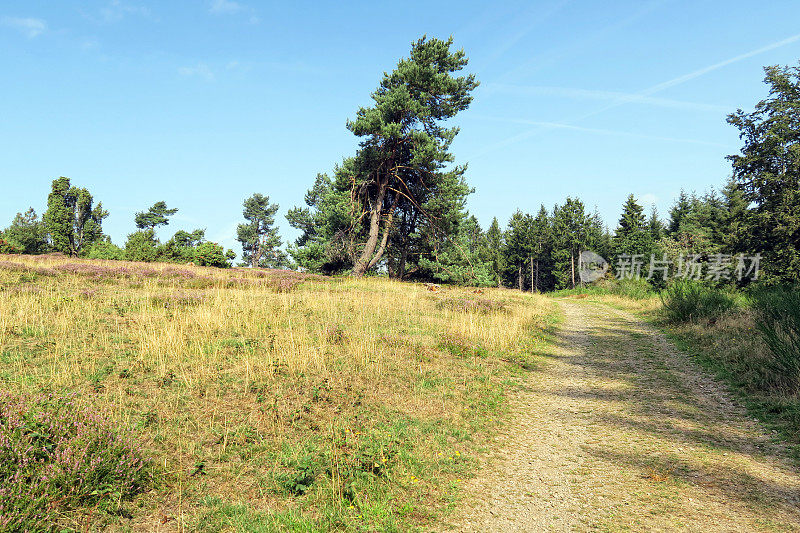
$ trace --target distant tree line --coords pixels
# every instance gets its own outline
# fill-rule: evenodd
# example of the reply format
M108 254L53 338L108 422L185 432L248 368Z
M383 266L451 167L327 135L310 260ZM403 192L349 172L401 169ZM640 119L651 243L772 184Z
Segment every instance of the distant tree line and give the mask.
M41 220L33 208L16 215L10 226L0 233L0 253L22 253L26 254L59 253L70 256L94 259L184 263L225 268L230 267L236 255L232 250L226 250L217 243L206 240L204 229L196 229L190 232L179 230L163 244L157 237L156 228L168 225L170 218L178 212L178 208L171 208L163 201L159 201L144 211L135 213L134 222L137 230L129 234L123 247L116 246L103 231L102 224L108 213L99 202L95 205L93 197L87 189L72 186L69 178L61 177L54 180L47 201L47 208ZM237 238L242 245L245 266L278 268L288 265L286 253L280 249L281 242L274 224L274 215L279 206L271 204L266 196L255 194L244 201L243 215L246 222L239 225Z
M237 237L242 247L242 266L298 269L329 274L383 274L395 279L516 288L520 290L546 291L577 286L582 251L590 250L610 259L621 255L668 258L690 255L705 263L716 257L758 253L762 258L762 281L795 283L800 272L800 67L766 67L769 94L750 114L738 109L727 121L738 129L744 144L740 154L729 156L734 172L723 188L700 194L681 192L663 220L654 208L648 215L632 194L627 198L613 233L580 199L571 197L549 209L542 205L536 213L515 212L503 229L495 217L486 231L466 209L467 197L474 191L465 180L466 166L457 164L449 148L459 129L445 124L470 105L477 81L473 75L459 75L468 62L463 50L452 50L453 41L424 37L413 43L409 57L401 59L393 71L384 75L372 96L372 106L360 108L346 127L361 140L357 151L327 173L319 174L305 196L305 206L291 208L285 217L302 235L284 251L274 220L279 207L259 193L245 199ZM178 211L161 201L134 216L136 229L119 248L102 231L103 220L109 215L87 190L71 186L69 178L54 179L46 211L40 220L33 208L18 214L0 236L0 253L39 253L54 251L73 256L141 261L172 261L224 267L232 264L235 253L205 239L205 230L179 231L164 243L160 242L154 231ZM610 275L620 274L612 259Z
M536 214L515 212L503 230L496 218L485 232L465 208L467 196L473 192L464 179L466 166L457 165L448 149L458 130L442 124L469 106L477 82L472 75L456 76L468 63L463 51L451 51L452 40L421 39L412 45L410 56L401 60L394 71L385 74L373 96L373 106L359 109L347 128L362 139L359 150L327 174L319 174L305 198L305 206L291 209L286 219L303 233L288 251L300 268L325 273L349 273L359 276L367 272L381 272L395 279L510 287L542 291L572 287L580 282L576 271L583 251L591 250L612 260L610 275L621 274L612 257L627 256L668 259L674 263L687 256L702 264L746 254L761 256L761 280L795 282L800 274L800 142L800 69L771 67L765 68L770 95L749 114L739 110L727 119L739 129L744 145L740 155L730 156L734 173L720 192L712 190L700 195L682 192L663 221L654 208L648 217L632 194L625 202L616 229L611 233L596 212L589 212L579 198L570 198L549 210L543 205Z

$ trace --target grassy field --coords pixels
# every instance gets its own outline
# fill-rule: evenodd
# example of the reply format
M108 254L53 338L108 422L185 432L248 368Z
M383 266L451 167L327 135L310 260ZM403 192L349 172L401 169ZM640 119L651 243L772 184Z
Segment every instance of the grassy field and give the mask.
M557 316L554 303L544 297L504 290L440 289L376 279L325 278L284 271L224 270L177 265L93 261L51 256L0 256L0 387L22 400L41 393L70 394L81 408L106 414L117 428L130 428L152 469L153 483L130 501L122 498L89 508L61 506L55 511L60 526L68 529L245 531L353 529L398 531L428 527L457 503L463 481L474 475L487 444L507 412L504 398L535 363Z

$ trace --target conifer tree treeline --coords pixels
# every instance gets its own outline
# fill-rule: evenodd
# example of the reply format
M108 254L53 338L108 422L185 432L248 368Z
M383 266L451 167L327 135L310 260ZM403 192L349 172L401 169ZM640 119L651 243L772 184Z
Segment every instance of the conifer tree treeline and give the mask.
M504 227L495 217L486 231L466 209L466 199L473 191L465 180L466 165L457 165L449 147L459 130L444 123L469 106L477 82L473 75L456 75L468 65L464 51L451 49L454 41L423 38L413 43L409 57L400 60L395 70L384 75L369 107L361 108L346 127L363 140L355 155L344 159L330 174L319 174L305 197L305 207L289 209L286 219L303 234L287 248L295 264L286 257L274 222L278 208L265 195L255 194L243 203L245 222L236 228L246 266L295 267L322 273L381 273L397 279L511 287L522 290L545 291L577 286L582 251L590 250L612 261L610 274L619 273L614 256L665 257L674 259L686 255L708 262L712 257L761 254L762 280L794 284L800 276L800 67L765 67L768 95L750 114L738 109L727 121L738 129L744 144L739 154L730 156L732 176L720 191L679 194L663 221L654 207L648 216L632 194L621 206L621 215L612 234L597 214L588 211L581 199L571 197L548 210L543 204L535 214L516 211ZM103 233L103 220L109 215L87 189L73 186L67 177L54 179L42 218L32 209L18 214L0 236L0 252L29 253L60 252L69 256L147 261L189 261L229 267L235 254L205 239L205 230L178 231L162 245L155 232L178 211L161 201L134 216L137 228L120 248Z

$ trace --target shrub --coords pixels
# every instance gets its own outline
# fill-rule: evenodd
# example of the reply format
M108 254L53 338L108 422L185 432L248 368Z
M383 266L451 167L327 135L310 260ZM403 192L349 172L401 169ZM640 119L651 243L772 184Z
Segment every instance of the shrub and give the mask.
M130 261L151 262L155 261L157 257L157 252L158 242L152 229L148 229L135 232L129 235L125 247L125 259Z
M22 252L10 243L2 238L0 238L0 254L18 254Z
M231 257L232 251L225 252L224 248L217 243L206 241L197 246L194 253L195 263L200 266L209 266L223 268L228 268L231 266L230 262L233 258Z
M611 294L639 300L648 298L654 295L651 284L645 279L632 278L619 280L616 279L599 281L597 286L608 291Z
M703 319L714 319L736 306L736 301L732 296L719 289L714 288L694 280L678 280L666 288L661 294L663 309L668 319L673 322L685 322Z
M66 511L90 507L111 510L111 506L143 490L150 482L150 466L128 435L113 432L111 422L87 408L77 405L73 396L41 396L26 400L0 391L0 531L47 531L57 529L59 517Z
M92 259L117 260L123 260L126 252L121 248L114 244L109 240L102 240L93 243L86 256L87 258Z
M800 384L800 293L797 288L790 290L783 288L772 288L754 291L752 295L753 304L756 314L756 324L772 354L773 358L769 364L770 369L775 375L778 382L794 389Z

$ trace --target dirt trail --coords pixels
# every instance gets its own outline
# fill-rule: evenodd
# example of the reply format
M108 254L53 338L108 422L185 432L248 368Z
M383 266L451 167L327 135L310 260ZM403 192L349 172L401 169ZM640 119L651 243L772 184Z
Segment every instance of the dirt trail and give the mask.
M730 399L726 391L668 343L663 336L627 313L580 301L561 300L565 316L558 346L546 355L548 362L532 373L526 389L514 399L515 421L503 432L500 452L469 489L475 500L453 517L451 529L466 531L674 531L800 531L800 475L777 446L771 443L767 432Z

